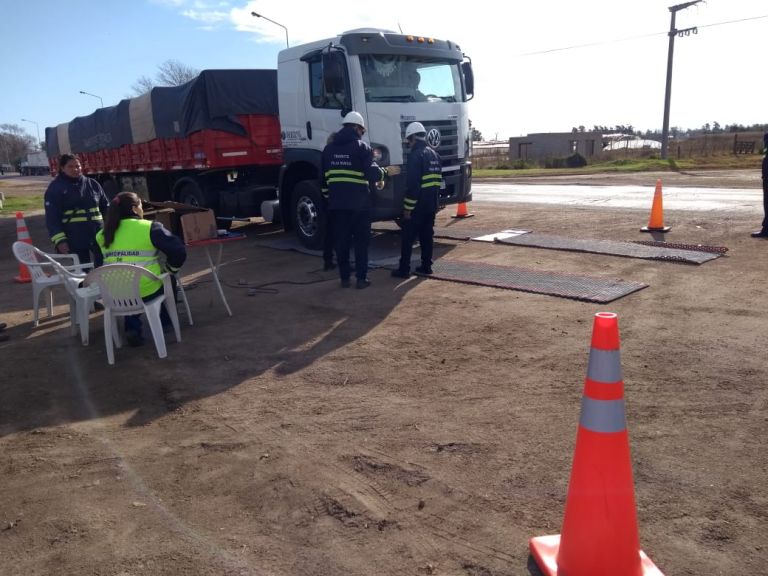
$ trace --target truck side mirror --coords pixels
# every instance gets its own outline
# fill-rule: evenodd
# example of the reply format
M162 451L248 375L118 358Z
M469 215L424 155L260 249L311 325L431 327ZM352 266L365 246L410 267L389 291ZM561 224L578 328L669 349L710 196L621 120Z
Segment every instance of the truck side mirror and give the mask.
M464 77L465 90L467 95L467 99L470 100L474 97L474 78L472 66L470 61L466 61L461 63L461 67Z

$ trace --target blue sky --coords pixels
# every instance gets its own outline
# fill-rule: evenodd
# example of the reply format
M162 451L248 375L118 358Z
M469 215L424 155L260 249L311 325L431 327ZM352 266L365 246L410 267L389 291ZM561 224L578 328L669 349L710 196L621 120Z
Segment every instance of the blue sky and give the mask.
M249 15L253 9L288 27L291 45L332 36L347 29L372 26L454 40L472 57L476 72L476 97L470 104L470 117L486 138L500 138L535 132L568 130L573 126L629 124L641 129L662 127L668 25L670 0L621 0L466 2L447 1L416 3L411 0L390 0L385 3L334 3L302 0L67 0L30 0L7 3L0 21L0 58L3 78L0 93L0 123L17 123L36 137L36 126L21 119L37 121L40 130L91 112L100 105L97 99L79 94L80 89L101 96L106 107L131 94L131 86L140 75L154 76L159 63L172 58L196 68L273 68L285 40L284 29ZM698 34L676 40L671 125L691 128L715 121L724 124L768 122L768 91L766 43L768 36L768 4L763 0L711 0L678 13L678 28L700 26ZM586 44L598 45L543 53L538 52ZM751 17L744 22L722 23Z

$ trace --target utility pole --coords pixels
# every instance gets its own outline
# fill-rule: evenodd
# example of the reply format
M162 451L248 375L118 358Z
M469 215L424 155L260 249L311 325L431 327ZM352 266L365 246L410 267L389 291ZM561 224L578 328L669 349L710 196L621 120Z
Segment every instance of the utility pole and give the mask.
M698 31L696 27L679 30L675 28L676 13L681 10L685 9L701 2L703 0L696 0L668 7L671 14L671 18L670 29L668 34L669 38L668 57L666 79L665 100L662 133L661 158L668 159L669 123L673 60L675 36L688 36L692 32L697 35Z

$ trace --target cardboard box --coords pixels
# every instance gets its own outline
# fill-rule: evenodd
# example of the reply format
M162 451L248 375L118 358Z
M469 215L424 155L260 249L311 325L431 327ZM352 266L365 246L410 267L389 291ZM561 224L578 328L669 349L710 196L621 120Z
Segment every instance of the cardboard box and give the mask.
M182 215L180 218L184 243L188 244L193 241L216 238L217 234L216 220L214 214L211 210L208 209L203 212L194 212Z
M155 220L160 222L174 234L182 238L185 244L199 240L217 238L217 228L214 214L210 209L169 201L164 202L144 202L146 218Z

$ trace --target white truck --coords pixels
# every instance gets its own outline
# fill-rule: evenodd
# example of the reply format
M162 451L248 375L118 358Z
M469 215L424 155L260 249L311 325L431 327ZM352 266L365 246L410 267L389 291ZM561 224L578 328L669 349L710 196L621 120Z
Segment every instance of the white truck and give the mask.
M444 187L440 193L441 204L471 201L470 124L466 102L473 97L474 83L471 62L454 42L375 29L359 29L346 32L334 38L281 50L278 59L278 94L284 159L278 189L278 200L286 227L294 227L299 239L308 247L320 247L327 221L321 203L319 178L322 151L330 134L340 129L343 116L351 110L359 111L366 120L365 140L369 141L376 159L382 166L397 165L402 167L402 173L390 179L382 190L373 190L373 220L393 219L402 212L407 148L404 143L405 126L419 120L427 129L427 141L442 157Z
M44 175L48 175L50 173L49 168L49 163L48 158L45 152L35 152L31 153L28 153L25 158L20 164L20 173L25 176Z

